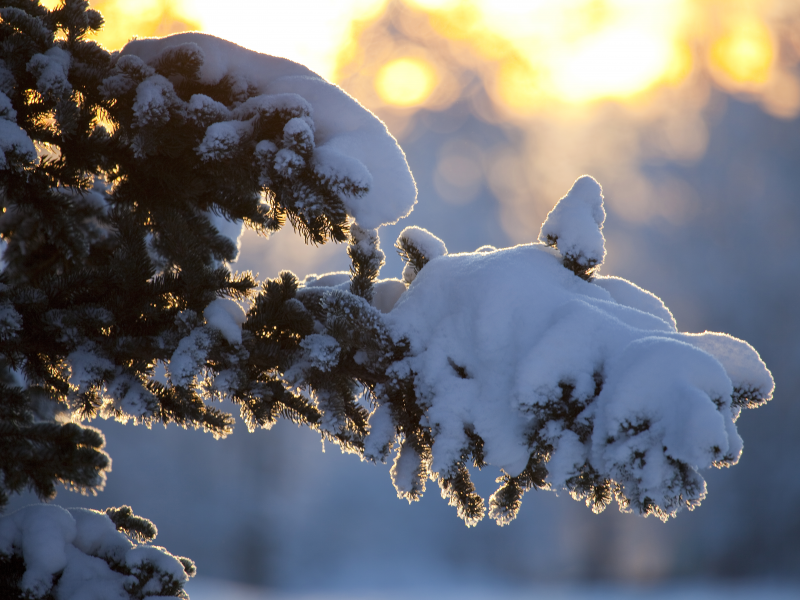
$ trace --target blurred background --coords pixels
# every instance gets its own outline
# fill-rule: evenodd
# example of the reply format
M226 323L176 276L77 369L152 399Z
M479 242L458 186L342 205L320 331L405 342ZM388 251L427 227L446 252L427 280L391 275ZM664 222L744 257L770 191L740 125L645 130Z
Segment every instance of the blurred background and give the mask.
M605 187L607 259L601 273L622 276L662 297L683 331L723 331L751 342L771 369L777 384L774 401L738 420L745 447L739 466L705 473L710 494L701 507L667 523L619 513L615 506L598 516L565 495L532 491L524 498L519 518L504 529L487 520L468 530L431 486L420 504L397 500L386 465L363 464L329 444L322 450L318 436L287 423L248 435L243 425L226 441L176 428L147 430L100 421L114 465L106 490L94 499L60 492L57 503L101 508L125 503L159 525L158 543L197 562L199 576L192 598L234 596L226 581L249 586L249 598L309 593L321 597L387 597L401 589L416 597L447 597L446 591L488 589L558 598L563 586L582 586L586 599L633 584L651 592L703 581L696 597L715 597L710 590L726 590L724 597L764 597L763 590L800 589L800 407L800 310L800 0L360 0L269 2L241 0L97 0L91 4L107 17L99 42L114 50L131 38L201 29L252 49L296 60L338 84L384 120L405 151L419 187L419 202L409 219L380 231L387 260L382 277L400 277L401 263L391 248L401 228L413 224L432 230L455 252L534 241L546 214L580 174L591 173ZM344 246L309 248L289 229L264 240L246 233L237 269L257 271L262 280L288 268L300 276L348 268ZM478 475L479 492L491 494L495 472ZM27 496L14 499L15 507L33 501Z

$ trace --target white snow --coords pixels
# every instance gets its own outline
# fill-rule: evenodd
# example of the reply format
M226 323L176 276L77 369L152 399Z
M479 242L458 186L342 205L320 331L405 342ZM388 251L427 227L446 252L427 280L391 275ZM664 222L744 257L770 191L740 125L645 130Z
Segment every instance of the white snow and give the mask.
M73 542L77 534L75 522L66 510L59 507L39 505L22 509L0 519L0 554L9 555L16 550L21 552L25 562L26 570L20 583L21 589L35 597L41 597L51 588L53 575L64 569L67 564L67 546Z
M391 278L377 281L373 287L373 296L371 304L383 313L387 313L391 311L400 297L406 290L406 286L404 282L398 279Z
M246 320L246 316L240 305L228 298L218 298L207 305L204 311L204 316L209 327L216 330L231 344L241 344L242 340L242 326Z
M373 286L373 294L371 305L386 314L391 311L400 297L406 290L406 286L401 280L393 278L377 280ZM351 277L350 272L335 272L322 275L310 274L301 283L302 287L308 288L323 287L330 287L343 290L348 290Z
M140 39L129 42L122 51L120 61L127 55L136 55L146 62L155 61L166 49L188 43L197 44L206 59L199 73L202 82L212 84L227 76L240 79L255 86L261 94L273 98L278 95L298 95L310 106L316 147L315 155L320 154L313 164L320 174L330 174L334 171L340 175L355 176L359 182L371 182L369 191L361 197L342 195L348 213L365 229L375 229L381 225L394 223L409 213L416 201L416 186L403 153L396 141L379 119L340 88L326 81L305 67L288 60L251 51L230 42L201 33L183 33L159 39ZM140 104L154 114L158 113L158 89L142 96ZM247 101L238 109L245 110ZM235 110L234 118L241 118Z
M282 148L276 153L274 161L274 166L277 172L287 177L291 176L295 170L298 170L305 166L305 160L293 151L286 148Z
M0 555L22 554L26 569L21 582L21 589L33 598L39 598L49 593L59 600L129 600L130 596L124 587L136 578L113 571L108 563L122 563L131 568L134 574L146 564L154 566L157 574L146 585L151 597L162 591L161 582L170 578L184 583L189 579L180 562L163 548L147 545L134 546L127 536L117 530L113 522L105 513L83 508L66 509L53 505L30 505L0 518Z
M158 569L171 576L178 581L186 581L188 578L180 562L163 548L159 546L140 545L128 551L125 555L125 563L135 571L149 564L156 566ZM154 592L161 591L156 589ZM151 591L150 595L154 595Z
M9 168L7 154L14 153L27 162L35 162L37 158L36 150L31 139L27 136L26 132L15 123L4 118L0 118L0 169L4 169Z
M425 229L417 226L408 226L402 230L398 237L398 241L404 238L420 251L428 260L447 254L447 249L445 243L439 238Z
M27 70L37 78L36 88L44 96L62 97L71 93L72 87L67 77L69 70L71 59L69 52L55 45L43 54L35 54L27 64Z
M213 343L213 337L207 327L198 327L193 329L189 335L181 339L167 366L170 380L175 385L189 386L195 377L200 375L204 369L207 353ZM229 322L221 324L229 334L234 334L233 327ZM212 319L219 316L216 309L212 309ZM220 318L212 327L216 327L224 320Z
M177 99L171 82L160 74L154 74L143 81L137 87L135 100L133 104L134 124L140 127L151 124L163 125L170 120L169 108Z
M306 119L295 117L288 121L284 127L284 134L283 138L284 144L288 147L295 145L299 145L304 149L313 149L314 145L313 121L310 125Z
M210 211L200 211L211 223L220 235L227 238L236 246L237 252L241 249L241 239L243 232L243 222L240 220L230 220L223 216Z
M337 341L331 336L324 334L312 334L303 339L300 345L306 352L305 356L311 366L315 367L324 371L328 371L335 366L339 359L341 349Z
M217 121L220 120L226 120L230 118L231 114L228 108L223 104L203 94L195 94L190 99L187 108L187 115L196 122L201 123L211 120Z
M602 263L605 256L604 238L601 231L605 216L603 205L602 188L591 176L585 175L576 180L566 196L562 197L550 212L542 226L539 236L540 241L549 245L556 243L562 255L572 257L582 266L590 266L594 263Z
M351 276L349 272L343 271L321 275L313 274L308 275L302 282L302 287L327 287L340 286L348 284Z
M207 129L204 137L196 151L203 161L212 161L230 158L237 147L242 137L251 131L251 125L247 122L235 120L229 121L222 121L211 124Z
M106 99L111 99L124 96L136 88L141 81L155 74L155 70L151 67L145 64L139 57L132 55L118 56L114 67L117 72L104 79L99 89Z
M370 434L367 438L365 444L364 454L367 459L381 461L385 459L393 444L395 436L395 428L391 416L390 408L385 405L376 407L369 418L370 428Z
M737 462L742 442L735 430L731 398L734 385L748 384L765 398L772 393L772 377L752 347L727 335L709 333L693 335L678 333L669 312L657 298L622 280L601 279L596 283L585 282L562 265L560 253L537 243L502 250L441 256L426 265L387 317L393 336L410 340L411 354L403 363L415 376L415 386L435 433L431 471L444 474L457 459L466 442L464 427L472 427L483 440L486 461L516 476L525 466L530 452L525 434L548 404L561 401L561 383L574 386L573 399L589 404L581 418L594 421L594 435L584 444L561 422L552 422L539 433L554 444L549 481L556 490L588 459L595 468L614 477L632 497L649 498L668 515L678 510L675 460L687 463L691 470L708 467L717 461ZM394 470L408 478L411 460L403 453ZM691 507L703 497L704 484L698 474L696 497L683 499ZM595 399L595 373L603 377L603 389ZM647 421L649 428L638 434L630 429ZM637 467L636 452L645 452L645 460ZM625 302L616 302L607 287ZM467 374L462 379L455 367Z
M136 423L139 418L152 411L155 400L152 393L146 388L138 378L125 371L121 367L117 367L115 376L104 386L103 395L103 404L100 408L99 413L100 417L106 419L116 419L124 424L132 417Z
M361 161L329 145L318 147L315 151L313 157L314 172L324 181L336 188L344 176L360 187L370 188L374 181L371 173ZM359 223L365 219L357 219Z
M4 93L0 91L0 119L5 119L14 122L16 119L16 112L13 108L12 104L8 96Z
M92 347L87 345L79 347L67 356L67 361L71 368L69 383L74 392L79 394L85 392L91 385L103 380L103 374L109 371L113 372L115 368L114 363L102 356L98 356Z
M677 324L672 314L659 297L627 280L613 276L597 276L593 279L593 283L608 291L614 301L619 304L633 308L660 318L673 327L677 332Z
M430 232L422 228L415 226L408 226L402 230L398 237L397 243L400 244L401 240L404 240L416 249L428 260L447 254L447 248L442 240ZM416 271L413 263L409 261L405 265L402 274L402 279L406 284L410 284L416 276Z

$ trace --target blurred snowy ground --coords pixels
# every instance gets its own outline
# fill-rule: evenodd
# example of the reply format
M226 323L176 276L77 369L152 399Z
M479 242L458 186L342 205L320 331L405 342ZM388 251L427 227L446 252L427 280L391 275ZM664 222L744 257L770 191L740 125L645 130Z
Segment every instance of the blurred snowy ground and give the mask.
M470 587L421 585L412 589L398 589L390 591L384 588L353 593L345 591L284 593L261 589L256 587L215 580L198 579L186 586L193 600L216 600L223 598L230 600L404 600L411 598L418 600L477 600L501 598L507 600L694 600L795 600L800 592L800 587L781 586L768 583L747 582L736 585L727 585L716 583L678 583L667 586L646 587L610 585L606 584L558 586L536 585L520 588L484 584Z

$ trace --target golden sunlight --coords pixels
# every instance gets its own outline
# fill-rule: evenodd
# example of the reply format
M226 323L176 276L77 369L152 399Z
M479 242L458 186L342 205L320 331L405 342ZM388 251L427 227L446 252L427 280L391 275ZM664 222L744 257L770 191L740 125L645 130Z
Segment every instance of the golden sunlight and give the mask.
M712 67L720 71L731 84L740 87L760 86L766 84L772 73L776 57L776 44L768 27L760 20L751 16L738 16L712 44L709 57Z
M406 57L387 62L379 71L375 80L375 88L381 98L384 102L398 106L411 106L418 105L426 100L432 94L437 82L437 78L435 70L431 64L421 59Z
M120 49L133 37L163 36L182 31L201 29L201 25L184 12L181 2L165 0L91 0L90 7L101 12L105 20L104 28L95 36L96 41L110 50ZM42 4L51 9L57 7L61 0L43 0Z
M518 109L531 104L530 90L536 89L540 102L554 99L574 103L584 103L605 98L623 99L633 96L667 80L681 80L691 69L691 57L680 42L681 25L685 17L684 0L655 0L645 3L628 0L564 0L560 2L541 2L521 3L504 0L497 2L482 0L480 4L484 21L488 27L510 40L523 60L531 65L529 71L536 79L535 85L520 79L520 65L504 67L498 80L498 92L503 100Z
M331 79L335 70L338 50L347 44L355 21L372 19L383 11L388 0L338 0L334 2L323 0L273 3L260 0L227 0L223 7L218 0L180 0L181 12L200 23L202 31L230 40L255 51L288 58L305 65L323 77Z
M285 2L278 5L257 0L226 0L223 8L218 1L202 0L90 0L90 5L102 13L107 23L96 37L97 41L111 50L119 49L133 37L162 36L182 31L197 30L230 40L255 51L288 58L307 66L328 80L333 76L338 51L349 42L353 22L373 18L385 8L387 0L369 0L305 1ZM49 8L55 8L61 0L43 0L43 4Z
M163 35L185 30L199 30L231 40L250 49L299 61L329 80L335 78L364 25L405 6L430 19L427 29L456 45L454 60L465 65L471 60L483 61L476 68L489 86L489 92L497 103L525 116L555 103L586 104L602 99L635 100L644 92L659 87L680 85L707 60L708 67L719 83L735 91L759 92L777 98L797 79L780 68L775 23L770 21L782 0L647 0L401 0L336 0L298 0L276 4L253 0L228 0L223 7L209 0L94 0L90 3L106 16L106 25L96 39L110 49L118 49L133 36ZM412 53L381 50L381 40L372 39L369 50L384 56L371 72L373 91L384 104L401 107L439 105L450 88L459 84L450 78L447 62L421 59ZM797 102L783 102L783 112L789 114ZM60 0L44 0L45 6L54 7Z

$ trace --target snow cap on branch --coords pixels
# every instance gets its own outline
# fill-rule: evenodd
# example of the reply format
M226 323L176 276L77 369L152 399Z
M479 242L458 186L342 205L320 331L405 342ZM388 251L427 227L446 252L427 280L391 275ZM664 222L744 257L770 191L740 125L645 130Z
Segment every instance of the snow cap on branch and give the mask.
M417 401L424 407L434 440L430 461L422 465L432 477L455 480L472 441L479 439L481 460L498 467L516 481L541 479L534 485L565 490L600 511L615 494L621 508L667 519L683 507L695 508L705 496L705 483L698 470L737 463L743 445L734 424L742 408L765 402L772 396L773 379L755 350L745 342L719 333L687 334L678 332L671 313L657 297L620 278L588 279L566 259L562 241L573 259L602 260L602 198L599 185L589 177L581 178L549 216L541 237L557 237L561 255L539 243L506 249L441 256L424 267L387 317L394 339L408 341L410 351L393 369L413 373ZM513 518L511 504L502 504L502 494L493 497L491 514L502 524ZM366 438L367 447L381 448L385 441ZM397 464L406 464L402 452Z
M76 508L66 510L58 506L41 504L28 506L0 518L0 556L21 555L26 568L19 585L26 598L56 598L70 600L93 598L136 598L147 597L173 597L196 571L193 563L187 559L174 556L162 548L145 544L135 545L107 512L119 509L110 509L104 513L88 509ZM145 519L134 518L149 524Z
M550 212L542 226L538 240L549 246L556 246L564 258L565 264L570 263L572 270L590 271L602 264L605 254L604 240L602 229L606 214L603 205L602 187L591 176L585 175L576 180L569 192L562 198Z
M201 84L215 84L226 77L254 86L261 95L297 94L311 106L314 126L313 138L320 157L315 162L315 168L322 175L339 166L345 166L348 176L355 174L358 181L370 184L369 190L361 196L341 194L348 213L365 229L375 229L381 225L393 223L409 214L416 202L416 186L403 152L386 127L376 116L337 86L326 81L306 67L286 59L258 53L221 39L201 33L184 33L162 38L132 40L122 51L122 56L135 55L147 63L157 64L164 52L173 52L175 47L194 43L202 53L203 63L199 71Z
M403 270L402 278L406 285L410 285L427 262L433 259L447 254L446 244L439 238L425 229L415 226L408 226L401 231L395 245L406 264Z
M72 93L72 86L68 80L68 76L71 59L70 53L55 45L43 54L35 54L27 65L27 70L37 78L37 90L44 96L52 95L58 98Z

